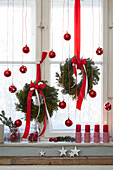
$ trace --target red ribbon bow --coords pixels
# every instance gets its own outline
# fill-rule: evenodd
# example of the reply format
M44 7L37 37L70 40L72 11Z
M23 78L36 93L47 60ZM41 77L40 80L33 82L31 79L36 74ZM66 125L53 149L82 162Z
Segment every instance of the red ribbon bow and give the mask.
M40 91L41 88L42 90L45 89L45 83L38 85L39 84L35 84L32 82L31 81L30 88L34 88L38 90L36 91Z
M37 90L42 96L44 101L45 109L45 120L43 129L41 133L38 137L42 135L45 131L46 127L47 118L46 103L44 95L42 91L41 90L45 89L45 83L39 85L38 82L41 81L41 70L40 65L43 61L46 57L47 55L47 53L45 52L42 53L42 57L39 65L38 63L37 66L37 71L36 84L35 84L32 82L31 81L30 88L35 88L32 90L30 89L28 93L27 103L27 107L26 120L26 125L24 133L22 137L23 138L27 138L28 134L29 134L30 126L31 110L31 100L34 90L34 89L38 89Z

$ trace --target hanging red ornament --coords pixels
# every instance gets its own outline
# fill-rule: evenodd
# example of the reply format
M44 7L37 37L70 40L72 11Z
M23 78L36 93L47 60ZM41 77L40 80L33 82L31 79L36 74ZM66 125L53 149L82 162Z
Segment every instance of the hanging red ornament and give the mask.
M105 110L110 111L112 107L111 103L107 101L104 105Z
M66 107L66 103L63 101L59 103L59 107L62 109L65 109Z
M27 54L28 53L30 52L30 48L26 45L27 46L23 47L22 51Z
M92 98L95 98L97 94L96 91L92 90L89 92L89 96Z
M65 125L69 127L72 126L73 122L68 118L65 122Z
M9 90L12 94L13 93L17 91L17 88L13 85L12 84L9 88Z
M71 39L71 35L67 32L64 36L64 38L67 42L68 41Z
M55 140L53 138L49 138L50 143L51 142Z
M19 119L17 120L16 120L14 124L15 124L15 127L20 127L22 125L22 121Z
M23 65L22 65L19 70L20 70L21 73L26 73L27 71L27 67Z
M6 77L10 77L11 75L11 71L8 69L4 71L4 76Z
M52 49L49 53L49 58L53 58L57 55L56 54Z
M98 55L102 55L103 53L103 49L99 47L98 49L97 47L96 54Z

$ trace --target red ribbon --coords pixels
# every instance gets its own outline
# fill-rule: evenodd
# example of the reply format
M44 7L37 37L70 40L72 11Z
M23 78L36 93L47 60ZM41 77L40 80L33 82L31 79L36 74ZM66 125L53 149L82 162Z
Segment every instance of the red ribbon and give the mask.
M78 57L77 58L77 59L74 57L73 57L71 62L75 64L77 64L77 69L80 69L81 67L83 74L83 80L80 92L78 98L76 108L80 110L81 110L81 107L82 103L85 93L86 82L85 73L83 66L83 64L86 64L86 60L85 59L81 60L80 59L80 34L81 30L80 19L80 8L81 10L80 4L80 0L75 0L74 16L74 56ZM73 67L73 71L76 77L77 77L77 72L74 64ZM77 91L76 93L76 100L77 98Z
M30 89L28 93L27 104L27 108L26 121L26 125L24 133L22 137L23 138L27 138L27 137L29 133L30 127L31 111L31 99L34 91L34 89L38 89L37 90L42 96L44 101L45 109L45 120L43 129L41 133L38 137L42 135L45 131L46 128L47 118L46 105L45 98L41 90L45 89L45 83L38 85L38 82L41 81L41 71L40 64L37 64L37 74L36 81L36 85L32 82L31 81L30 88L34 88L33 89L33 90L31 89ZM48 53L44 52L43 51L42 56L40 63L42 63L45 58L46 58L47 54Z

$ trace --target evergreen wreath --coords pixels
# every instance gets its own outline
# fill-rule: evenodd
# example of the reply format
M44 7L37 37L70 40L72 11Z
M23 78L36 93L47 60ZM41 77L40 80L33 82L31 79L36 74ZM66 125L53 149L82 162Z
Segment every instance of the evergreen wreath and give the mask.
M65 65L60 65L60 73L57 72L56 75L56 79L58 82L58 86L62 87L63 88L62 91L63 94L67 94L71 95L74 100L75 98L75 92L76 86L76 82L73 76L74 75L73 70L72 64L71 62L72 58L68 59L70 60L66 59L66 60L64 64ZM85 66L88 80L88 86L87 93L89 93L93 86L94 85L98 84L99 80L99 76L100 74L99 70L101 70L96 66L95 65L94 61L92 59L88 58L87 60L86 58L86 62ZM81 68L80 71L79 75L81 75L81 80L77 85L77 96L78 96L80 91L83 79L83 74ZM70 87L69 89L69 85L70 83ZM76 58L75 55L74 57Z
M59 110L58 109L58 102L59 104L58 95L58 89L55 89L55 88L48 85L47 82L48 81L41 81L42 83L46 83L45 89L41 90L43 92L46 102L46 103L50 117L52 117L53 113L53 111ZM26 83L23 88L23 89L16 92L16 96L18 99L18 103L15 103L16 107L17 112L18 111L21 111L25 113L25 117L26 117L27 105L27 101L28 93L30 89L30 84L28 84ZM45 115L45 106L43 100L43 98L39 92L40 106L40 113L38 118L38 122L40 123L44 121ZM36 119L37 114L39 107L35 105L33 99L31 99L31 122L34 119ZM36 94L34 90L33 96L36 96ZM37 83L35 82L34 82L35 84Z

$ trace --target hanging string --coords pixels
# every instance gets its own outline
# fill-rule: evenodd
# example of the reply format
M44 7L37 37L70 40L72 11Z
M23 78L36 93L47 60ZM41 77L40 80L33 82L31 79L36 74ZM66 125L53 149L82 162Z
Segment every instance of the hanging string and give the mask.
M69 0L67 0L67 31L69 31Z
M69 93L70 95L70 66L69 68L70 60L70 43L69 41L68 50L68 72L69 86ZM67 28L69 31L69 0L67 0ZM70 101L70 97L68 94L68 119L69 117L69 109L70 111L69 105Z
M14 75L14 0L12 0L12 72ZM13 83L13 74L12 76L12 85Z
M69 95L70 93L70 66L69 68L70 60L70 42L69 42L68 55L68 73L69 85ZM69 112L70 108L69 110L69 105L70 101L69 103L70 99L69 101L70 97L68 94L68 119L69 117Z
M24 41L23 43L24 40L23 37L24 33L24 0L22 2L22 49L24 45ZM22 65L23 63L23 51L22 53Z
M94 49L94 7L93 0L92 1L92 59L93 61ZM93 88L93 67L92 69L92 90Z
M26 45L27 43L27 0L26 1L26 12L25 19L25 23L26 35Z
M51 44L53 50L53 0L51 0Z
M9 37L8 33L9 29L9 21L8 23L9 19L8 21L9 11L9 0L7 0L7 34L6 47L6 52L7 66L8 69L8 55L9 41Z
M62 32L64 35L64 10L65 4L65 0L63 2L63 14L62 27ZM64 57L63 51L64 53L63 49L64 51L64 39L62 37L62 64L64 64L63 55ZM62 87L64 84L64 66L63 68L63 74L62 83ZM63 94L62 92L62 97L64 101L64 99Z
M100 4L101 6L100 0L99 1L99 47L100 45Z

